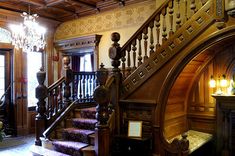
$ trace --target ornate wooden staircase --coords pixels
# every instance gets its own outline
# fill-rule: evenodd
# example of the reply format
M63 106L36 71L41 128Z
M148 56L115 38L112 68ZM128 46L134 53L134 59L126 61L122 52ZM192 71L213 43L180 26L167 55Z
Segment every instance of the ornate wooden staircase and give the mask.
M61 135L67 140L71 139L75 141L84 136L76 133L80 130L69 127L67 120L73 121L73 125L79 125L78 128L84 128L79 119L73 119L75 109L83 109L96 106L97 113L96 117L97 121L88 119L82 120L92 122L92 131L94 128L94 123L96 123L95 130L88 134L94 133L94 147L88 150L90 155L109 156L113 137L122 134L126 128L126 123L124 119L127 113L123 109L131 109L135 104L140 105L140 112L145 108L149 113L149 118L151 121L145 121L149 127L146 136L151 138L152 145L149 149L153 155L189 155L189 141L184 133L180 139L174 139L170 143L164 135L164 114L168 91L177 76L173 76L176 67L179 61L184 61L184 58L191 57L189 53L195 50L200 51L200 46L206 41L209 43L215 37L214 32L224 32L221 30L224 26L224 14L219 14L219 4L212 0L204 1L190 1L170 0L163 3L153 14L121 48L118 42L121 36L117 33L113 33L111 38L113 42L112 46L109 50L109 56L112 60L112 64L113 68L109 78L107 71L102 67L97 73L99 84L98 88L92 87L88 91L94 91L94 104L93 97L86 99L77 99L77 97L87 97L92 95L86 91L89 86L96 86L96 80L93 76L92 84L83 84L83 80L89 79L89 76L82 76L74 80L73 73L69 66L69 60L66 56L64 60L65 68L65 77L60 80L48 88L43 85L45 78L45 73L39 73L39 86L36 90L38 100L38 114L36 118L36 145L41 145L40 137L44 136L46 139L59 138L56 130L59 128L66 128ZM53 144L57 150L71 155L86 154L81 152L81 148L74 150L75 146L69 146L68 142L62 143L56 140ZM155 90L156 97L153 98L153 94L146 93L146 96L136 97L150 86L149 90ZM89 137L82 146L87 147L92 144ZM63 143L70 147L70 152L65 152ZM47 108L45 108L45 98L50 95ZM83 86L85 88L76 89L76 85ZM78 96L78 90L82 91L82 95ZM157 84L155 88L148 83ZM143 103L148 105L142 108ZM144 102L138 99L144 98ZM170 85L165 87L166 82ZM170 78L174 79L170 83ZM118 67L121 63L121 68ZM72 83L72 90L70 85Z

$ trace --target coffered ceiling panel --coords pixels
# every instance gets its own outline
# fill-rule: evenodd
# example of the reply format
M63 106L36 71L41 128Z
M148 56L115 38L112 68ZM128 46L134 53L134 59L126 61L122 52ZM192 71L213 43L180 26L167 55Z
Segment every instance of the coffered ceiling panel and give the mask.
M146 0L0 0L0 8L3 9L15 12L20 12L18 13L26 12L30 12L30 14L37 14L41 17L47 18L53 20L60 22L63 22L74 19L84 16L94 14L119 7L124 7L127 5L145 1L148 1Z

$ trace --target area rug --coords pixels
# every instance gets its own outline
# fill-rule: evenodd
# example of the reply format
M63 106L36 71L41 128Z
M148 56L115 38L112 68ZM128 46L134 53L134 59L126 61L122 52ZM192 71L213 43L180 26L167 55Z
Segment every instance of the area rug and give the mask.
M7 149L5 148L10 148L11 147L23 145L27 143L25 140L17 138L3 138L5 139L1 142L0 143L0 151L3 150Z

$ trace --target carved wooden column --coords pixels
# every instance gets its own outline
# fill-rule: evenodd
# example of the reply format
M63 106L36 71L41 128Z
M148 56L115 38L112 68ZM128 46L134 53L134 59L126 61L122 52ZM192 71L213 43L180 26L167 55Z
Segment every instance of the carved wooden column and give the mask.
M120 117L119 104L120 90L120 86L122 81L122 75L119 68L121 62L120 60L124 55L124 53L121 53L121 48L118 42L120 39L120 34L116 32L115 32L111 34L111 39L114 43L112 45L109 49L109 56L112 60L111 63L113 67L112 72L115 78L115 84L111 91L112 96L112 100L113 108L115 109L116 113L115 119L116 127L117 134L120 134Z
M44 69L42 67L39 72L37 74L37 79L39 84L36 88L36 98L38 99L37 106L36 111L37 109L38 114L36 115L35 122L35 133L36 137L35 144L41 146L41 142L40 137L41 137L43 133L46 128L46 113L45 115L46 109L46 104L45 99L47 96L47 88L44 84L44 83L46 76L46 72L42 70Z
M110 142L109 137L110 139L110 133L109 127L107 124L107 122L109 118L108 105L110 101L110 96L108 88L105 87L105 84L108 77L108 70L104 68L104 66L105 65L101 64L101 68L97 71L97 77L99 84L99 86L95 89L94 94L94 99L97 104L96 111L97 111L96 116L96 118L98 122L96 125L95 134L95 151L97 156L109 156Z
M217 146L216 150L217 152L215 153L219 156L232 156L235 152L235 121L233 117L235 114L235 96L233 95L228 96L222 95L212 95L216 100L216 116L217 120L216 127L216 137L217 135L216 142Z
M73 80L73 73L71 69L70 68L69 63L70 65L70 60L69 56L64 56L63 60L64 66L64 75L65 79L64 94L64 104L66 108L69 104L70 106L71 100L71 88L70 84Z

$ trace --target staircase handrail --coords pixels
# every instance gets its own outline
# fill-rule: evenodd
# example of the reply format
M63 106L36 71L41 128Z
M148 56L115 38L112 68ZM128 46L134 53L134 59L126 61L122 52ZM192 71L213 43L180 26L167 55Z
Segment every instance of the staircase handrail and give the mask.
M197 12L197 10L205 5L207 1L200 1L197 3L193 1L186 0L181 2L181 0L168 0L162 3L162 4L144 23L121 48L121 67L124 80L129 77L136 69L148 60L152 55L157 53L161 53L160 48L164 46L167 40L173 36L181 27L184 24ZM174 44L168 45L174 48ZM168 47L163 47L166 48Z
M125 51L128 47L129 46L132 44L133 40L137 38L143 31L146 27L148 27L150 23L156 16L158 14L164 9L162 8L165 8L171 0L165 0L167 1L163 2L163 4L150 16L141 26L130 38L121 48L121 52Z
M48 92L49 92L56 88L60 85L65 81L65 77L62 77L56 81L48 87Z

